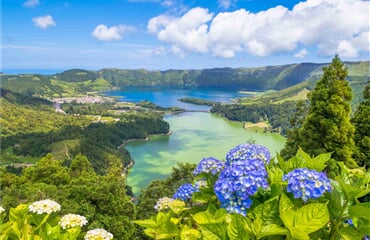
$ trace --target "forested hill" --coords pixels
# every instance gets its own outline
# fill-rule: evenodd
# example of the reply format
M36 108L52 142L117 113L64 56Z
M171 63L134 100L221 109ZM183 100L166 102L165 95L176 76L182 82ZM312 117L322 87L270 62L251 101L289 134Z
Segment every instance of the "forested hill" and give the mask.
M97 71L91 71L79 69L72 69L53 75L26 74L16 75L2 75L2 87L13 91L28 95L33 95L46 97L55 96L64 96L93 91L108 90L113 88L117 89L129 86L154 86L191 87L204 87L228 89L264 91L265 90L280 90L295 85L304 81L314 81L320 78L324 64L308 63L295 64L249 68L218 68L198 70L179 70L151 71L143 69L133 70L116 69L108 68ZM345 64L348 70L348 78L366 82L369 77L369 61L363 62L346 62Z

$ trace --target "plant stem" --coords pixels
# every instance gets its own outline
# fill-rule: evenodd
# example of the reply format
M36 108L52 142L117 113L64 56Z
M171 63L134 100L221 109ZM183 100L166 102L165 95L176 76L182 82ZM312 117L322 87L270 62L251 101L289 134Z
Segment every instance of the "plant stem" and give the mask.
M338 218L337 219L337 220L331 230L330 235L330 240L334 240L334 238L338 231L339 224L343 223L342 222L342 218L343 214L349 203L349 200L346 200L342 209Z

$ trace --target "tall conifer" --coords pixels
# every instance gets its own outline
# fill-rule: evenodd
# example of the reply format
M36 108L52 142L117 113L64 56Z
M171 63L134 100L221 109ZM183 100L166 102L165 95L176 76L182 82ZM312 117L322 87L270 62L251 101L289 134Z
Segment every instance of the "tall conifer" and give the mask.
M355 167L356 163L352 157L354 146L354 127L350 121L351 108L350 103L352 99L352 90L346 78L347 72L340 58L336 55L329 66L323 68L323 76L317 83L315 89L309 94L310 106L309 111L301 129L299 131L299 146L306 152L312 155L318 155L325 152L333 152L332 158L338 161L343 161L349 167ZM329 171L334 171L334 166L331 164Z
M358 165L362 166L366 166L368 169L370 165L370 81L369 81L363 93L364 100L360 104L358 108L353 117L352 122L355 127L355 133L354 138L356 146L354 156L356 161Z

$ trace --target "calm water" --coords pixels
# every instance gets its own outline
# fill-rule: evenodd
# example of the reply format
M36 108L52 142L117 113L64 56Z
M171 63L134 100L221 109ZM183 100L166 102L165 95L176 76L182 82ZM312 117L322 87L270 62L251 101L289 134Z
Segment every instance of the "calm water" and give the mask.
M248 95L243 94L233 91L226 91L210 89L187 89L161 88L144 88L132 87L122 91L114 91L106 93L107 96L118 96L120 101L139 102L145 100L147 100L156 104L163 107L171 107L176 106L184 109L191 110L207 110L210 108L207 106L197 105L181 102L177 100L180 98L189 97L196 98L218 102L231 102L233 98L244 97Z
M285 139L278 134L260 133L243 129L242 124L229 121L216 115L204 112L187 112L182 114L165 116L165 120L169 122L172 135L168 136L152 136L149 141L137 141L128 143L126 147L135 161L134 165L130 170L128 176L128 184L133 187L134 193L138 193L140 189L146 186L152 181L156 179L165 179L171 172L173 166L180 162L198 163L202 158L212 156L223 160L229 150L239 144L244 143L252 139L258 144L268 147L273 155L281 149L284 145ZM191 104L181 103L177 99L184 97L191 97L222 102L230 102L233 98L246 96L237 92L203 89L184 90L180 89L130 88L124 91L115 91L106 93L107 96L118 96L121 101L127 101L138 102L144 100L148 100L160 106L167 107L176 106L191 110L208 110L209 106L199 106Z

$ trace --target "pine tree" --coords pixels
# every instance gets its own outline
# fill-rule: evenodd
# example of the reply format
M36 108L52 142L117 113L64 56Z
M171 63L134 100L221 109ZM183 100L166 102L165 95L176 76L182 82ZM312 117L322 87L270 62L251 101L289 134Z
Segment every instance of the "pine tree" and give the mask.
M302 100L301 100L296 103L296 108L294 116L290 119L290 124L289 129L287 132L287 140L284 147L281 151L280 154L283 159L288 159L294 156L295 156L296 153L299 147L299 129L301 128L307 114L308 110L308 106L306 101Z
M352 99L352 90L349 83L346 79L347 71L344 67L344 65L336 54L329 66L323 68L323 75L317 83L315 89L309 94L310 106L309 111L301 129L298 132L299 136L298 140L300 141L298 145L306 152L312 155L318 155L325 152L333 152L332 157L334 160L343 162L349 167L355 167L356 163L352 157L354 146L354 127L350 121L351 108L350 103ZM330 172L335 171L333 161L329 167Z
M369 81L363 93L364 100L360 104L358 108L353 117L352 122L355 127L355 132L354 139L356 146L354 156L356 161L359 166L364 166L369 169L370 163L370 81Z

